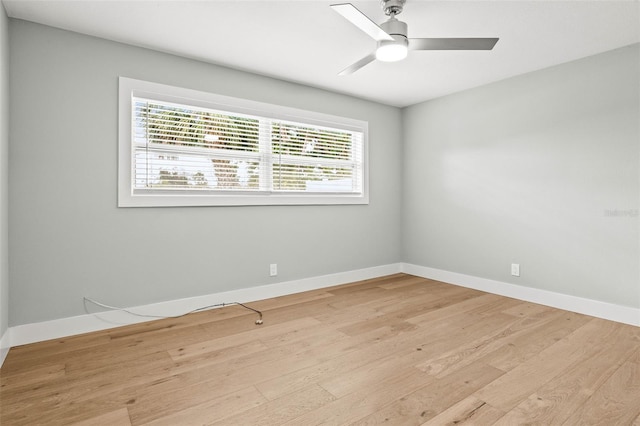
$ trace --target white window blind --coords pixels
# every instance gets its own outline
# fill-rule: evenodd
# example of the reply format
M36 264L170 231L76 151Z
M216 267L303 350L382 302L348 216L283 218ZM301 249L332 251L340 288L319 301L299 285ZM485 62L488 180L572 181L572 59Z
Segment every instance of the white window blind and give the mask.
M125 94L121 77L121 110L124 96L129 100L129 120L121 120L129 123L130 182L127 189L121 182L120 191L125 191L124 197L119 197L121 206L157 205L332 204L366 203L366 168L365 159L366 123L353 120L199 92L125 79ZM139 84L153 85L154 91L136 90L128 86ZM185 98L174 95L185 90ZM121 122L121 138L124 133Z

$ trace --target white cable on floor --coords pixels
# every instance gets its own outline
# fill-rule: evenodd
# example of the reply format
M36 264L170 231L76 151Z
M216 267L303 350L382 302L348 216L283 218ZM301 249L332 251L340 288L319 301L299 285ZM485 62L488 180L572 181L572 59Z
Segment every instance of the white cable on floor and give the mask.
M165 319L168 318L178 318L193 313L217 307L223 307L233 305L239 305L246 309L253 311L259 315L259 319L254 322L258 325L263 324L262 316L262 312L243 304L239 302L234 302L214 304L194 309L185 313L173 316L165 316L145 314L138 313L124 308L108 305L85 296L82 300L87 301L104 308L121 311L132 315L141 317Z

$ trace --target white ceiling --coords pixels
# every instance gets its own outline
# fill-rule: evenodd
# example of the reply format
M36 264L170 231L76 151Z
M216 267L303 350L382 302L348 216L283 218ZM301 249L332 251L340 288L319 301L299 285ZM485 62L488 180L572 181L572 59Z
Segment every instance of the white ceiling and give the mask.
M635 43L640 41L640 0L618 1L452 1L408 0L403 13L398 17L409 25L409 37L500 37L494 51L413 51L405 61L394 63L373 62L351 76L337 76L338 72L374 50L375 42L331 9L328 5L349 0L231 1L79 0L2 0L9 16L90 35L187 57L402 107L469 88ZM378 24L386 20L378 0L351 2Z

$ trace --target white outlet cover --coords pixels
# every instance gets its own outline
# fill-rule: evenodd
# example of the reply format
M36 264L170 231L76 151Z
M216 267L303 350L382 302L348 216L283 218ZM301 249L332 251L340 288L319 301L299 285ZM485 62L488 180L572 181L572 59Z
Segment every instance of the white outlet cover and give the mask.
M518 264L511 264L511 275L519 277L520 275L520 265Z

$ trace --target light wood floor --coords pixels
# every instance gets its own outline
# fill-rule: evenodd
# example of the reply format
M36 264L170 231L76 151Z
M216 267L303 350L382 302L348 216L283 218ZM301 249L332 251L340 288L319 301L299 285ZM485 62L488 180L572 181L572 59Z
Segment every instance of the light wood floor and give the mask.
M98 425L177 425L200 424L231 425L377 425L530 424L553 425L640 425L640 328L629 326L401 274L263 301L250 305L264 311L264 325L254 325L257 315L236 306L63 339L12 348L0 372L0 424L4 425L71 424Z

